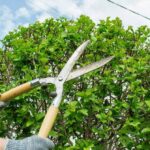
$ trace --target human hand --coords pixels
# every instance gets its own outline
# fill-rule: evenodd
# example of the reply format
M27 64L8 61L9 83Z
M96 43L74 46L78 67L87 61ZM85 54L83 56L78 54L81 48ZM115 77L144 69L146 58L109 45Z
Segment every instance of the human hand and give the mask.
M5 150L50 150L54 148L54 143L50 140L46 138L42 138L37 136L32 136L27 138L26 138L22 140L9 140L7 144L6 143L6 147Z

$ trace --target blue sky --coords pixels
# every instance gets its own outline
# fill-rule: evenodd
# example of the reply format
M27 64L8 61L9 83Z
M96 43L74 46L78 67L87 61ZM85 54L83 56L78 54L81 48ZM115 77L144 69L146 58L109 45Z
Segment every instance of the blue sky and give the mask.
M150 21L147 20L141 17L131 13L116 6L110 3L106 0L0 0L0 39L2 39L8 32L13 30L13 29L17 28L18 25L28 26L28 24L34 23L36 20L43 21L47 18L52 17L57 18L61 16L63 16L74 19L78 17L82 14L88 15L89 16L96 22L101 19L105 19L108 16L112 17L110 18L120 17L123 21L124 26L126 27L129 25L133 25L131 26L137 27L141 25L146 25L150 26ZM150 16L149 5L150 7L150 0L112 0L114 1L121 4L142 14L148 17Z

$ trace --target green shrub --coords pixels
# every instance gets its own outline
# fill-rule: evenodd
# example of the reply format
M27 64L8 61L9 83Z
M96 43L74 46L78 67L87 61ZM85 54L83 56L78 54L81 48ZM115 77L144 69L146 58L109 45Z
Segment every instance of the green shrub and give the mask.
M54 19L49 19L42 23L36 22L28 27L20 27L4 37L2 41L3 47L0 51L0 92L2 93L7 90L18 85L36 78L41 78L49 76L57 76L62 68L76 48L85 40L90 39L91 42L77 63L74 68L81 65L81 67L111 55L116 56L113 60L103 67L87 74L81 77L65 83L63 101L60 107L60 111L57 120L53 129L49 134L56 145L56 149L63 150L90 150L90 148L95 150L106 149L110 150L114 148L119 149L139 149L144 150L149 149L150 145L150 67L150 43L149 38L150 34L150 30L147 26L142 26L135 30L130 26L125 29L122 24L121 20L117 18L113 20L109 18L100 21L97 25L87 16L81 16L76 20L68 20L64 18ZM48 108L52 101L50 97L50 91L54 91L55 87L51 85L37 88L37 89L18 97L11 101L7 107L1 109L0 118L0 136L6 136L10 138L22 138L38 133L43 118Z

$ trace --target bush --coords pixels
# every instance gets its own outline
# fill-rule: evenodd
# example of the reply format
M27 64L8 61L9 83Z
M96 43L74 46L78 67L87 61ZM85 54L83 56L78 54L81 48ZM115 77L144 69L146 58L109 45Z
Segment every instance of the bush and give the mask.
M57 120L53 129L49 135L56 145L56 149L77 150L103 149L110 150L114 148L119 149L139 149L144 150L149 149L150 145L149 139L150 137L150 72L150 43L149 38L150 34L150 30L147 26L142 26L137 29L133 29L130 25L126 30L123 26L121 20L117 18L113 20L109 18L100 21L97 25L87 16L81 16L76 20L68 20L64 18L55 19L51 18L42 23L36 22L28 27L20 27L7 35L2 41L3 47L0 51L0 92L2 93L7 90L18 85L36 78L41 78L49 76L57 76L62 68L76 48L88 38L92 41L85 51L74 68L81 65L81 67L111 55L116 56L113 60L103 67L71 81L67 82L64 87L64 92L63 101L60 107L60 111ZM48 108L52 101L50 97L50 92L56 88L50 85L37 88L30 92L18 97L11 101L7 107L1 109L0 118L0 136L6 136L10 138L23 138L33 134L37 134L44 116Z

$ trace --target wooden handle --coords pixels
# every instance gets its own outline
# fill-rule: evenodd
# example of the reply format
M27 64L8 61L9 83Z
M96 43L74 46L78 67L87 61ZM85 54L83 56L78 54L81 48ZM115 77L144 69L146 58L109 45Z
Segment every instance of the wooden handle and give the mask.
M51 104L50 108L49 108L47 113L44 119L39 132L38 136L39 136L43 138L49 137L48 136L48 135L51 130L53 126L59 110L58 108L52 105Z
M6 101L11 99L22 94L23 93L24 93L32 89L31 83L27 82L29 83L25 83L10 90L0 95L0 101Z

